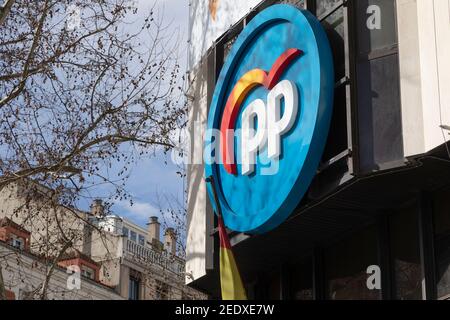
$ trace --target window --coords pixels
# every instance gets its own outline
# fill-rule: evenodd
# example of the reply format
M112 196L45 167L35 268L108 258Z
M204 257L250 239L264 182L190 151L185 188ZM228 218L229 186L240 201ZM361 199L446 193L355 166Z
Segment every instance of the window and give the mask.
M357 16L358 44L359 53L364 54L368 54L372 52L394 48L397 44L396 16L395 1L391 0L367 0L365 1L355 1L357 9ZM373 23L372 24L371 28L368 28L368 21ZM379 18L379 21L374 20L369 18Z
M139 243L138 241L139 245L144 246L145 244L145 238L144 236L139 234L138 239Z
M81 270L81 275L90 279L95 280L95 270L91 268L84 265L82 265Z
M442 191L437 192L434 197L434 205L433 209L434 213L435 255L436 259L436 269L437 273L436 277L437 283L437 295L438 299L450 299L450 188Z
M130 240L134 242L137 242L137 233L134 231L130 230Z
M335 69L336 83L333 118L331 123L329 138L323 156L324 162L335 157L348 149L353 149L348 144L349 138L353 142L359 138L359 162L354 164L364 172L377 170L382 166L393 166L404 158L401 120L400 87L395 0L357 0L353 1L331 0L317 0L311 2L315 8L316 16L323 19L321 22L327 33L333 53ZM368 28L368 22L372 21L374 17L378 18L375 26ZM347 113L350 109L353 115L357 116L352 122ZM351 15L345 15L345 8L349 9ZM344 168L335 168L336 172L342 172ZM356 97L352 100L352 93L356 91ZM351 136L347 136L349 132L353 132ZM347 123L353 125L347 128ZM343 166L342 160L339 164Z
M125 227L123 227L122 230L122 235L128 238L129 236L129 229Z
M347 114L346 85L337 85L335 92L333 112L332 120L329 133L329 137L323 155L323 162L330 160L348 149ZM345 64L346 60L345 45L345 32L344 7L342 4L337 10L326 18L321 23L326 32L332 49L335 72L335 82L341 84L346 75L346 69ZM337 0L318 0L316 3L316 15L319 17L332 11L337 6L342 3Z
M417 206L405 209L390 218L390 236L392 260L394 271L394 280L395 294L397 299L406 300L418 300L422 299L422 288L421 284L422 276L422 272L420 256L418 217Z
M400 90L399 64L397 40L395 0L369 0L367 1L352 1L356 14L356 70L356 75L358 95L357 99L359 139L360 166L363 171L377 170L384 165L391 166L398 161L403 161L403 147ZM379 25L368 27L371 17L379 18Z
M24 247L23 240L18 238L13 240L13 244L12 245L17 248L19 249L23 249Z
M23 250L24 248L24 239L13 234L11 234L10 243L10 245L18 249Z
M354 299L363 300L376 300L381 298L381 290L374 289L374 290L369 289L367 285L367 280L370 275L367 272L368 267L375 265L379 265L378 260L378 256L377 235L375 226L358 232L341 242L325 250L325 273L328 298L334 300L350 300Z
M140 280L134 277L130 277L129 280L129 300L139 300L139 294Z

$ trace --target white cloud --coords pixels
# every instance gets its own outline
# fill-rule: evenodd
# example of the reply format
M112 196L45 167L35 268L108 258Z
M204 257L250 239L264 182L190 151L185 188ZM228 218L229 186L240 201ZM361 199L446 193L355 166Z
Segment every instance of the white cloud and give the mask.
M116 214L129 220L134 223L139 225L145 228L145 226L151 216L157 216L164 227L176 225L171 215L164 214L161 213L160 209L148 202L136 201L133 200L133 204L131 206L130 201L124 200L114 202L114 207L112 211Z
M160 216L160 212L156 207L149 203L145 202L133 201L132 206L129 201L123 200L115 202L115 205L122 209L120 212L116 212L119 216L124 216L132 220L134 219L138 220L137 222L147 221L150 216Z

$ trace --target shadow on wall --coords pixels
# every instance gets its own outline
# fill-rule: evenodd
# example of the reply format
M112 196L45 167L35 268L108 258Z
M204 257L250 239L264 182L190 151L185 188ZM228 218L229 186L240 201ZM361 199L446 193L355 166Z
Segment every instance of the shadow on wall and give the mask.
M207 198L203 164L190 164L187 171L188 191L188 200L186 252L186 280L189 282L204 275L208 264L206 253L212 249L212 240L207 229L211 221L214 217ZM190 85L188 99L190 99L188 106L189 120L189 132L193 138L190 141L189 163L201 163L203 155L203 143L204 131L207 125L208 107L208 75L206 63L203 63L190 73ZM200 123L203 131L194 136L194 123Z

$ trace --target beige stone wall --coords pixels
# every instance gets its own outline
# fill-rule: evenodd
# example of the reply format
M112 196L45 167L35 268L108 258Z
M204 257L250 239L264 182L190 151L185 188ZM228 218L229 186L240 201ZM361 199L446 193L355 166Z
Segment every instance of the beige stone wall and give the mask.
M121 258L123 254L123 237L109 233L100 233L96 231L92 231L91 254L91 258L95 261L101 264L100 273L100 281L110 286L115 287L118 292L120 292L120 286L122 274L121 273Z
M81 251L83 250L83 229L85 225L86 213L75 209L71 209L60 206L52 206L46 197L42 196L38 193L34 194L34 187L33 190L33 196L26 196L32 192L22 185L15 184L5 187L0 193L0 217L7 217L31 232L31 238L30 243L32 251L37 254L41 254L50 256L58 254L62 246L60 239L66 237L75 240L71 247ZM47 190L42 187L37 187L43 194Z
M14 292L17 300L26 298L29 293L37 289L44 281L47 268L41 261L31 255L17 251L5 244L0 242L0 262L6 289ZM71 291L67 285L70 275L62 268L57 267L51 277L48 290L48 299L65 300L120 300L123 298L112 289L83 277L80 278L80 289L75 288Z
M169 269L160 265L153 263L147 263L135 258L132 254L125 252L121 259L120 279L119 290L124 298L128 298L128 283L130 275L133 275L139 279L141 284L140 289L140 299L147 300L165 299L176 300L183 298L196 299L207 299L207 296L185 285L183 273L176 273ZM165 290L160 290L165 288Z

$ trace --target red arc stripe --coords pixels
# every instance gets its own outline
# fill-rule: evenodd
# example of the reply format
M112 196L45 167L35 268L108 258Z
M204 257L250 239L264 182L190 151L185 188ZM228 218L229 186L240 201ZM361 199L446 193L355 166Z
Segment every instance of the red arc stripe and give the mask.
M229 173L235 175L237 174L237 169L234 157L234 144L234 139L228 139L227 131L234 130L241 105L245 98L256 86L261 85L271 90L279 80L286 68L292 61L303 53L303 51L296 49L289 49L279 56L268 73L260 69L254 69L246 73L236 84L231 92L226 104L223 115L220 129L221 131L221 151L224 168ZM241 86L244 82L245 86Z

